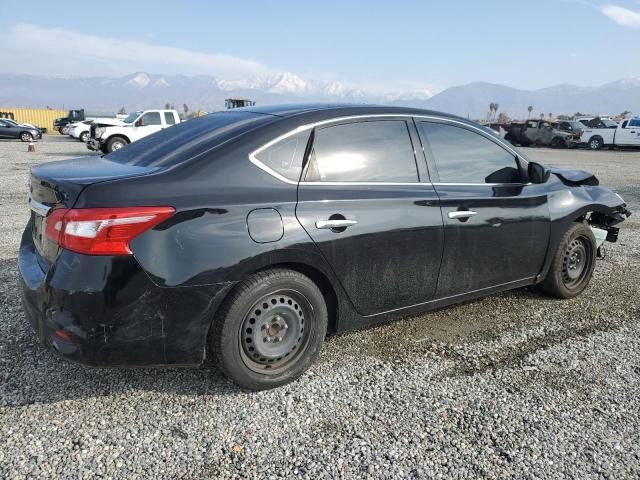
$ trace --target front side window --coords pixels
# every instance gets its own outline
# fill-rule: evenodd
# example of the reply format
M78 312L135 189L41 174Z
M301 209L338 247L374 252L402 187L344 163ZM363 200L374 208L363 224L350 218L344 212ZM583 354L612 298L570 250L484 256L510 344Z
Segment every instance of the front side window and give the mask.
M386 120L382 121L367 121L323 127L316 130L305 180L325 182L353 182L415 183L419 181L413 148L406 122L402 120Z
M161 117L159 112L148 112L143 115L138 122L139 126L160 125L162 124Z
M628 125L630 129L631 128L635 128L640 127L640 118L635 118L630 120Z
M175 123L175 118L173 113L171 112L164 112L165 123L168 125L174 125Z
M299 181L302 168L304 154L307 144L309 136L309 131L305 131L300 133L289 136L259 151L254 155L257 160L267 167L284 177L292 181Z
M494 183L521 183L521 177L514 154L508 151L489 139L468 129L446 124L427 122L419 122L420 128L434 159L441 183L471 183L475 184Z

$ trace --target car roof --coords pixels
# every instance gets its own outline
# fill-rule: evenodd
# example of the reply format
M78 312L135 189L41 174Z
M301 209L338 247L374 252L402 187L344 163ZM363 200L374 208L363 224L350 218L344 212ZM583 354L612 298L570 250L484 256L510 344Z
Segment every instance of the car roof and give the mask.
M473 124L476 123L467 119L446 113L424 109L407 107L392 106L368 104L334 104L313 103L309 104L298 104L254 106L233 109L233 111L244 111L262 114L272 115L285 118L296 117L333 117L355 115L373 115L388 114L411 115L423 115L436 116L444 118L449 118Z

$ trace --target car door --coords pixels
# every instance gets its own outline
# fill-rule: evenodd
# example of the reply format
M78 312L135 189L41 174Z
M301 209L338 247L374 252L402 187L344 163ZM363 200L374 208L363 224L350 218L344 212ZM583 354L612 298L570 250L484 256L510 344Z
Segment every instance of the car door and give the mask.
M431 300L435 294L443 247L442 219L436 193L429 180L421 149L416 157L417 133L411 119L405 117L377 118L373 117L321 125L313 129L306 166L298 189L297 218L315 243L338 278L357 311L366 316L403 308Z
M632 146L640 146L640 119L631 119L629 120L625 120L621 125L621 127L616 130L616 135L615 139L617 145Z
M424 145L436 191L440 199L444 224L444 250L436 296L440 298L461 294L505 284L525 282L534 278L541 270L548 246L550 225L546 186L527 183L514 151L480 130L466 124L447 121L416 121Z
M163 125L160 111L148 111L141 116L136 122L136 139L141 137L146 136L161 130L163 127Z
M2 120L0 120L0 138L4 139L9 138L13 138L11 132L11 128L9 123Z

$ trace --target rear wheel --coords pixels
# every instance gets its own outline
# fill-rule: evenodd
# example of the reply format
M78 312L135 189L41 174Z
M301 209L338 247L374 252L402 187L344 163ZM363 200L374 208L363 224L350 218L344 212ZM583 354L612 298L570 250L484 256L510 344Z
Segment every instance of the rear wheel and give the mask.
M587 287L592 277L595 265L596 251L596 244L594 235L591 229L584 223L574 223L562 238L557 248L549 271L541 286L546 293L559 298L571 298L577 296Z
M22 132L20 135L20 140L23 142L29 142L33 140L33 136L30 133L26 132Z
M590 139L588 144L590 149L594 150L598 150L602 148L604 144L603 139L600 137L595 136L597 137L593 137Z
M238 285L217 314L212 325L210 345L217 363L224 373L242 387L254 390L273 388L290 382L298 378L317 359L327 328L327 310L323 295L316 285L307 277L299 272L283 269L273 270L256 273Z
M109 153L120 149L124 147L129 143L125 138L119 137L112 137L107 143L107 150Z

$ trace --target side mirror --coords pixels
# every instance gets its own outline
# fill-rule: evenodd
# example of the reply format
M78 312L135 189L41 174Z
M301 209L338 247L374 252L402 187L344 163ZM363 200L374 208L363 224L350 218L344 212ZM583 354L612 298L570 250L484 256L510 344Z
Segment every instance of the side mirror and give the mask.
M534 184L540 184L544 183L548 181L551 173L550 169L538 163L534 162L530 162L528 165L528 172L529 181Z

